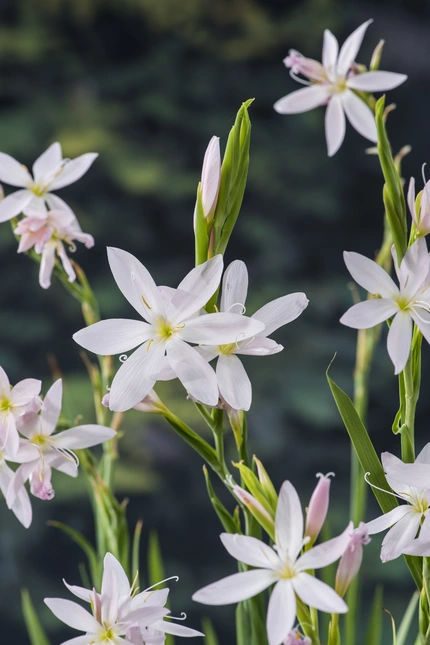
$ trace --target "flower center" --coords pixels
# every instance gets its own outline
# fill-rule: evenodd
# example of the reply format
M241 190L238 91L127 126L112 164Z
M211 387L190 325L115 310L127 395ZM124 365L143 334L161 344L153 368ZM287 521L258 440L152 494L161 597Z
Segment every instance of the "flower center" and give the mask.
M416 496L412 496L412 497L410 502L416 512L422 514L426 513L429 507L429 503L424 493L420 493L422 494L417 494Z
M174 325L165 318L160 316L154 325L156 331L156 335L163 340L168 340L177 333L177 331L184 328L185 324Z
M295 569L293 561L292 563L290 559L288 556L284 559L282 566L283 567L279 570L278 574L281 579L291 579L295 577L297 573Z
M106 642L107 643L114 643L115 641L116 634L113 628L104 626L104 630L101 632L100 636L100 640L96 641L92 641L95 643L98 642L102 643Z
M33 192L35 196L40 197L42 197L46 192L46 186L45 186L38 184L33 184L30 188L31 192Z
M342 76L336 79L332 84L330 90L332 94L336 94L343 93L347 88L347 83L346 79Z
M0 398L0 412L7 412L11 410L12 410L13 406L11 400L5 397L4 396L1 400Z
M49 438L45 435L37 435L31 439L31 442L37 446L42 447L47 446L49 443Z
M233 353L236 348L236 344L235 343L232 343L224 345L219 345L219 349L221 353L225 355Z

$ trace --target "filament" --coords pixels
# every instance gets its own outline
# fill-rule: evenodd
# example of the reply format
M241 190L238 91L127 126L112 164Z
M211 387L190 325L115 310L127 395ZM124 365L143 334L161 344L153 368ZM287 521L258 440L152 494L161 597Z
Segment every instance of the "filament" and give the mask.
M181 616L179 617L177 617L169 615L165 616L165 618L168 618L172 620L183 621L187 619L187 615L185 612L181 612Z
M242 311L240 312L242 315L246 313L246 308L244 304L240 302L236 302L236 303L231 304L228 309L228 313L229 312L231 311L229 310L236 306L240 306L242 309Z
M292 70L291 68L289 73L292 78L296 81L304 85L309 86L313 85L312 83L301 78Z
M119 358L120 362L124 363L128 358L129 357L125 354L123 354L119 356Z
M402 496L391 491L386 490L370 482L368 478L371 474L370 472L366 472L364 476L365 481L371 486L371 487L393 496L404 501L407 501ZM405 492L401 494L408 497L412 497L408 493Z
M151 590L152 589L171 580L173 580L176 582L180 581L179 580L179 576L172 576L168 578L156 583L145 589L146 592Z
M326 478L335 477L335 473L331 471L325 475L322 473L317 473L316 476L318 478Z

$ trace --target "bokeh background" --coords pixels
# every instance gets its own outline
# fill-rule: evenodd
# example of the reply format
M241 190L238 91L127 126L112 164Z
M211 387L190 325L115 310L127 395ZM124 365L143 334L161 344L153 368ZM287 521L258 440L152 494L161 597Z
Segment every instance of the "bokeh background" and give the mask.
M306 291L311 303L300 319L274 334L286 351L268 359L244 359L254 385L254 403L249 419L251 445L269 470L277 487L287 478L292 479L306 505L318 472L335 471L330 521L334 532L346 524L349 487L349 444L326 384L325 369L336 351L333 377L351 393L356 333L339 325L338 319L352 301L341 251L351 249L373 256L382 237L381 173L376 158L365 154L367 143L349 127L344 145L333 160L326 157L322 110L284 118L271 109L276 99L297 88L281 61L292 47L318 60L325 26L343 38L368 17L374 17L358 59L366 64L380 38L386 39L382 68L409 74L409 81L389 96L399 106L388 122L394 150L411 143L414 152L404 161L404 176L419 175L429 153L428 110L430 103L430 3L418 0L381 0L373 3L315 0L1 0L0 15L0 149L28 165L55 139L62 143L65 156L72 157L91 150L101 155L84 179L60 192L78 215L84 230L94 235L97 245L90 251L79 249L75 257L86 271L101 305L102 317L129 316L132 311L115 286L107 265L105 247L112 244L136 254L160 283L174 285L193 263L192 213L203 153L211 135L220 135L223 145L241 102L255 96L250 112L253 126L249 183L240 219L225 259L245 259L250 273L249 313L273 298L297 290ZM130 524L144 518L143 563L149 530L155 529L159 534L168 574L182 577L173 597L173 612L187 611L190 625L198 627L201 615L212 617L222 645L234 645L234 608L207 609L193 604L189 597L198 587L235 571L235 565L218 542L219 525L206 499L200 460L158 419L132 412L127 418L116 482L118 497L128 497ZM53 367L65 377L65 412L92 420L91 393L83 364L71 335L83 325L79 306L56 281L46 293L38 287L37 268L28 258L16 255L16 243L7 223L0 228L0 361L14 382L29 376L43 378L45 392L53 379ZM64 521L93 539L92 519L83 481L55 477L56 498L48 504L34 499L35 521L27 532L0 503L0 617L2 642L28 643L20 612L20 587L27 586L54 645L73 636L43 607L43 596L66 596L60 579L79 584L80 551L46 521L53 519ZM399 448L390 431L397 404L397 385L383 345L377 352L371 385L369 429L379 450ZM366 599L380 580L386 585L384 604L399 621L413 587L402 560L383 566L379 561L380 536L374 537L363 564ZM424 346L423 396L419 406L419 446L428 440L430 348ZM160 390L196 429L204 430L179 386L172 384ZM391 642L388 615L385 624L386 643ZM371 504L366 520L376 515L377 508Z

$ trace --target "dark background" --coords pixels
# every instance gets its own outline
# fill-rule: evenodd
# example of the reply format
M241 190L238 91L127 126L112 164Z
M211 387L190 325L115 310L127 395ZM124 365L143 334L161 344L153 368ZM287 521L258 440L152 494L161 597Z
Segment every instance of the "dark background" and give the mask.
M114 245L136 254L160 283L174 285L193 263L192 217L195 191L207 142L216 133L224 144L240 102L255 96L250 112L253 126L249 183L242 212L225 260L245 259L250 273L249 313L273 298L294 291L305 291L311 303L299 320L274 334L286 349L276 357L244 359L254 386L254 403L249 418L251 448L264 462L278 488L285 478L293 480L306 506L318 472L335 471L330 522L334 532L346 524L349 487L349 444L326 385L325 370L334 353L338 352L331 374L344 389L351 392L356 334L337 322L352 301L341 251L354 250L373 256L382 237L381 175L377 159L364 153L369 144L349 127L342 149L332 160L326 157L322 110L284 118L271 109L276 99L297 88L281 62L291 47L320 60L323 29L328 26L342 41L356 26L373 17L358 60L366 64L380 38L387 40L381 68L410 75L407 83L389 95L399 106L388 122L394 150L411 143L414 152L404 162L404 177L419 176L422 163L428 159L428 119L430 100L429 42L430 4L420 1L361 2L258 0L2 0L0 7L0 149L28 165L54 140L59 140L67 157L98 150L100 157L82 180L59 193L75 209L84 230L96 238L94 250L79 249L75 257L86 271L101 305L102 317L129 316L132 312L115 286L107 266L105 245ZM143 556L150 528L159 532L168 574L182 577L173 594L173 612L188 611L188 624L198 627L201 615L212 616L222 645L234 645L234 609L194 606L189 597L198 587L235 571L235 564L218 542L219 526L206 498L200 460L158 419L132 412L127 418L116 482L118 497L128 496L130 524L144 518ZM72 418L81 413L91 420L91 392L72 333L83 326L79 306L56 281L47 293L38 287L37 266L17 252L8 222L0 227L0 362L14 382L29 376L43 378L45 392L52 380L51 365L56 362L65 379L65 410ZM33 498L35 518L30 530L25 531L3 503L0 507L0 604L2 639L27 644L20 611L19 588L27 585L54 644L78 634L64 628L42 605L43 596L67 596L61 578L78 585L80 552L46 522L58 518L93 538L92 518L83 482L55 477L56 498L48 504ZM378 450L399 450L390 428L397 408L397 384L383 344L377 352L371 386L369 428ZM401 560L383 566L379 561L380 536L374 536L363 565L367 599L380 579L386 584L385 605L399 622L412 589L406 568ZM422 396L419 406L418 447L428 440L429 348L424 346ZM180 386L169 384L161 389L176 410L198 429L202 429ZM365 520L374 517L378 510L372 505ZM388 616L385 627L387 642L391 642Z

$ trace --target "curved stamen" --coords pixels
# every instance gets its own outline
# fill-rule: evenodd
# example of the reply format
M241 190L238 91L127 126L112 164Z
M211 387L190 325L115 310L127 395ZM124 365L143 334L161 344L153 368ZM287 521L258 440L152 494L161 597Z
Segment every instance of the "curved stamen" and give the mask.
M120 362L124 363L128 358L129 357L125 354L123 354L119 356L119 358Z
M179 576L172 576L168 578L156 583L153 585L145 589L145 592L149 591L154 588L171 580L173 580L176 582L180 581L179 580Z
M423 318L417 310L417 309L421 309L430 314L430 308L428 304L421 301L417 301L412 305L410 305L410 309L414 312L418 319L425 324L429 324L430 320L428 319Z
M317 473L316 476L318 478L326 478L335 477L335 473L331 471L325 475L322 473Z
M236 303L231 304L228 309L227 312L231 312L230 311L233 307L238 306L242 308L242 311L239 313L243 315L246 313L246 308L244 304L240 302L236 302Z
M239 349L239 343L246 338L246 334L243 332L242 332L236 337L235 344L237 349Z
M289 73L290 75L295 81L300 83L306 86L309 86L314 85L309 81L307 81L299 77L291 68Z
M181 612L181 616L179 617L177 617L170 615L165 616L164 618L168 618L172 620L183 621L187 619L187 615L185 612Z
M370 482L368 478L371 474L370 472L366 472L364 476L365 481L373 488L374 488L381 491L382 492L389 494L395 497L404 501L406 501L403 496L397 494L391 491L386 490ZM402 493L402 495L406 496L411 497L410 494L406 493Z

